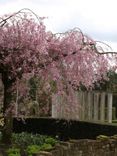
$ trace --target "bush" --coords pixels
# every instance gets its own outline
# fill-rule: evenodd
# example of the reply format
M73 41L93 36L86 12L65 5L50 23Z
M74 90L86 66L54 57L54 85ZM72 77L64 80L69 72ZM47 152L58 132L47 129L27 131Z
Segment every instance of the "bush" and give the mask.
M49 137L45 139L45 143L49 144L53 146L57 143L57 140L51 137Z
M29 145L26 150L26 154L27 152L28 156L32 156L32 154L35 154L41 152L39 151L50 150L53 148L51 144L43 143L45 144L38 146L40 145Z
M40 148L40 150L51 150L53 148L51 144L44 143Z
M13 148L9 148L7 151L8 156L21 156L20 151L20 149L18 148L11 147Z
M40 146L36 145L29 145L26 150L26 151L28 155L28 156L32 156L32 154L38 153L40 150Z
M34 134L24 132L20 133L17 133L19 134L13 133L12 136L12 145L9 146L13 148L9 148L7 151L7 155L10 156L18 156L25 155L26 152L28 155L29 156L33 156L31 155L37 153L42 150L44 151L45 150L51 150L55 145L58 141L55 139L49 136L42 135L38 134ZM1 137L1 132L0 134L0 139Z
M19 134L17 134L13 133L12 138L12 144L15 144L22 147L27 147L29 145L40 145L44 144L45 140L47 137L47 136L40 135L38 134L34 134L36 135L29 133L23 132Z

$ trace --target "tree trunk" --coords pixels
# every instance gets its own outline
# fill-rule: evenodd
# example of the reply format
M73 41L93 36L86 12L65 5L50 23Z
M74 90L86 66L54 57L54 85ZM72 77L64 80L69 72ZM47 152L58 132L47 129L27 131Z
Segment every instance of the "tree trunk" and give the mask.
M13 125L13 117L12 113L13 109L13 102L12 104L13 100L13 81L9 79L9 77L7 73L2 73L2 80L4 87L4 95L3 108L4 122L4 126L2 134L2 142L6 144L11 144L12 131Z

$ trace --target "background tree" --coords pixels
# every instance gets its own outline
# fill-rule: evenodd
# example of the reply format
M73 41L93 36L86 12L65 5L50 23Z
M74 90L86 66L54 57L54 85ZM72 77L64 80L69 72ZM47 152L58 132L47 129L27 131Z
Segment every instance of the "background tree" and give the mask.
M2 80L4 87L4 97L3 108L5 123L3 134L3 141L6 143L10 143L10 141L12 130L12 117L14 109L14 95L16 91L16 82L23 77L27 78L27 79L31 76L41 76L45 81L54 80L57 84L57 94L65 94L69 104L71 105L71 108L76 108L75 98L74 97L71 88L75 88L74 89L82 84L86 86L86 88L91 88L94 84L96 82L106 78L106 72L108 69L108 58L103 55L99 54L96 48L96 43L92 39L85 35L78 29L74 29L64 33L54 34L51 32L47 32L44 24L43 23L43 18L39 18L36 14L36 19L33 14L22 10L18 12L11 15L6 15L1 17L0 26L0 72L2 76Z

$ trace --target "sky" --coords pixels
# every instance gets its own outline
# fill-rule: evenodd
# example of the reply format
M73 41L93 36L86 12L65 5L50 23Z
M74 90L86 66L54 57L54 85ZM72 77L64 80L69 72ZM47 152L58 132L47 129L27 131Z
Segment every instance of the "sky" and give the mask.
M12 13L24 8L28 8L30 9L38 15L44 17L48 17L45 21L46 27L47 25L47 30L49 30L53 32L53 33L60 32L64 32L74 28L77 27L81 29L83 33L89 36L96 41L100 41L105 43L109 45L112 49L108 49L108 51L112 51L112 50L117 52L117 0L0 0L0 16L4 15L5 14Z

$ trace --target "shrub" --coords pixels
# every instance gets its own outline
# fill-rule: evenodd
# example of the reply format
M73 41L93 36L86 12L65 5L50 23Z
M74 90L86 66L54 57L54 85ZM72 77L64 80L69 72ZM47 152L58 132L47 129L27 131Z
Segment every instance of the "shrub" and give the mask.
M45 142L45 138L46 140L47 136L45 136L37 134L34 135L30 133L23 132L19 134L17 134L13 133L12 138L12 143L22 147L27 147L29 145L41 145Z
M45 144L38 146L40 145L29 145L26 150L26 151L28 155L28 156L32 156L32 154L35 154L39 152L39 151L50 150L53 148L51 144L43 143Z
M38 153L40 150L40 146L36 145L29 145L26 150L26 151L28 155L28 156L32 156L32 154Z
M38 134L34 134L23 132L21 133L13 133L12 136L12 148L10 148L6 151L8 156L19 156L23 155L28 154L28 156L32 156L33 154L37 153L42 150L44 151L45 150L49 150L53 149L53 145L54 147L55 145L58 141L56 139L49 136L42 135ZM0 139L1 137L1 132L0 134Z
M44 143L40 148L40 150L51 150L53 148L51 144Z
M57 143L57 140L51 137L49 137L45 139L45 143L50 144L53 146Z
M18 148L11 147L13 148L9 148L7 151L8 156L21 156L20 151L20 149Z

